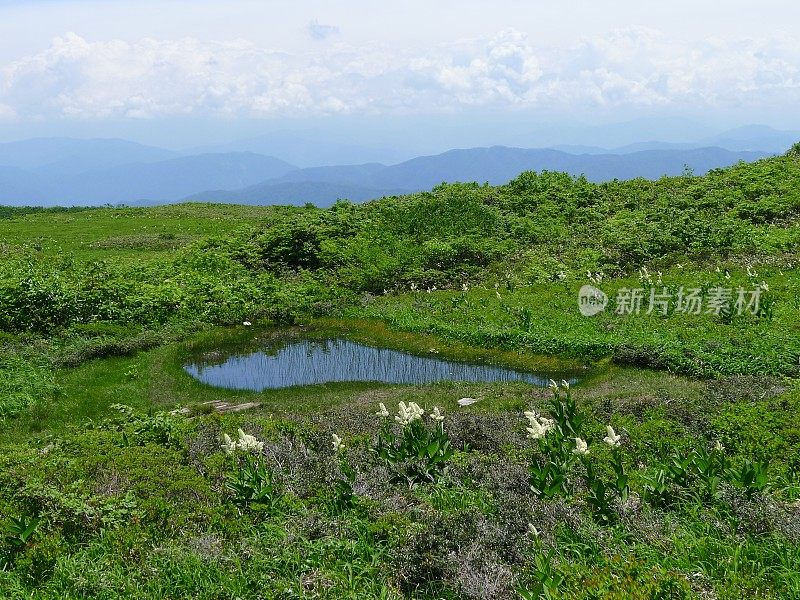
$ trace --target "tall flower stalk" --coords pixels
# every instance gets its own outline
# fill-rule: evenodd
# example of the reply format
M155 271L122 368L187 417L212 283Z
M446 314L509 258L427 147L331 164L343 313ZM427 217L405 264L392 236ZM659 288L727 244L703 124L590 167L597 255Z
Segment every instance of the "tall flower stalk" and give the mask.
M383 421L373 449L377 456L388 464L394 473L396 479L403 481L412 488L422 483L435 482L445 473L450 459L454 453L444 427L445 416L438 407L434 407L425 420L425 410L415 403L400 402L394 420L390 420L387 408L382 403L376 415Z
M232 465L231 471L226 475L225 485L232 502L241 510L272 511L283 494L278 485L273 472L267 468L263 459L263 452L264 442L251 435L245 433L242 429L238 429L238 437L235 441L228 434L223 434L221 447L225 454L231 457Z
M580 439L580 435L583 418L579 415L568 382L562 381L561 386L552 379L549 386L553 393L550 405L550 417L545 417L532 410L525 412L528 423L526 430L530 439L536 440L541 456L529 465L529 482L532 492L542 499L557 496L566 496L568 492L568 481L567 476L578 455L585 450L585 443Z

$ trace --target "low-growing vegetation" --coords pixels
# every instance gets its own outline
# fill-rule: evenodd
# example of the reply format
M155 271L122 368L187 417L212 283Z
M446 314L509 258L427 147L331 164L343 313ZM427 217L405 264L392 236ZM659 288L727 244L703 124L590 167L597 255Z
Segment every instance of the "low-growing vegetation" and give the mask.
M450 183L421 194L322 209L193 205L171 207L0 211L0 596L12 598L800 598L800 280L798 270L800 156L796 147L783 156L694 176L597 184L558 173L526 173L502 187ZM336 335L417 353L499 361L522 369L569 365L577 380L540 388L522 383L441 382L428 385L341 383L254 392L217 389L198 383L182 369L189 356L237 347L258 348L266 337L302 335ZM578 312L578 290L588 284L608 294L607 309L591 317ZM674 301L688 288L718 301L695 312L679 310ZM624 294L646 289L640 310L624 310ZM650 289L673 301L652 310ZM758 294L758 306L743 303L739 290ZM220 404L249 406L242 412L217 412Z

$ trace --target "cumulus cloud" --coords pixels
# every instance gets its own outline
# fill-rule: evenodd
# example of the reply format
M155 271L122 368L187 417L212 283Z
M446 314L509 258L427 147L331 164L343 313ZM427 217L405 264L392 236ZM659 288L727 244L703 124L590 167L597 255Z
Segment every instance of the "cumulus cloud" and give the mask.
M315 47L305 53L288 53L242 41L209 43L193 39L90 42L72 33L56 39L45 50L0 67L0 117L102 119L116 117L143 119L170 116L262 117L309 116L362 112L378 114L421 113L456 110L461 107L508 107L590 109L597 107L725 107L800 102L800 43L791 37L726 41L710 39L700 45L677 42L651 30L626 30L560 47L538 47L525 33L509 29L488 38L466 40L425 49L400 51L377 43L356 48L339 42ZM309 34L324 37L330 34L326 27L312 22Z
M308 23L306 29L310 37L315 40L325 40L332 36L339 34L339 28L335 26L329 25L321 24L315 19Z

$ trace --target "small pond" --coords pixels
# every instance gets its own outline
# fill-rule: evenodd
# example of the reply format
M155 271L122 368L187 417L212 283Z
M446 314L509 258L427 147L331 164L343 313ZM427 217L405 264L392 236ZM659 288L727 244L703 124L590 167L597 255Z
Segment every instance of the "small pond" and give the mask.
M532 373L486 364L473 364L442 359L434 355L420 356L396 350L369 346L344 339L329 339L290 339L277 344L265 344L260 350L240 353L206 353L184 366L185 371L201 382L220 388L253 391L336 382L376 382L394 384L425 384L444 381L487 382L523 382L543 387L553 375Z

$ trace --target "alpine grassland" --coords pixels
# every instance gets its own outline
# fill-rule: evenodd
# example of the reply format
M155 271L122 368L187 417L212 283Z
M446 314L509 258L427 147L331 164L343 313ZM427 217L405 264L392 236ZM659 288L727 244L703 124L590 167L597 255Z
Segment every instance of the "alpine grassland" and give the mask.
M505 185L443 184L423 193L323 208L186 204L142 208L44 209L0 208L0 598L108 598L679 599L800 598L800 144L783 155L696 175L598 183L556 172L525 172ZM522 383L450 381L419 385L355 381L251 391L215 388L198 382L183 369L194 356L226 358L278 339L339 337L420 355L566 375L543 387ZM578 300L587 288L603 309L586 317Z

